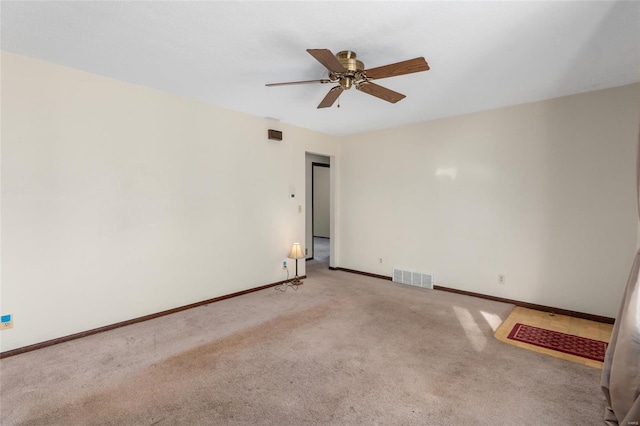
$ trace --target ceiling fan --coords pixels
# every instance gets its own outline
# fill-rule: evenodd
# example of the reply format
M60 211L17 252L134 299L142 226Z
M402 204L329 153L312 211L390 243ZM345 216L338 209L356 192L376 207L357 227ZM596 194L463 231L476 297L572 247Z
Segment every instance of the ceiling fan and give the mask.
M352 86L363 92L395 104L406 96L372 82L374 80L430 70L425 59L422 57L365 70L363 62L356 58L356 53L352 51L342 51L335 55L328 49L307 49L307 52L329 70L328 79L312 80L266 84L267 87L316 83L338 83L338 85L330 89L328 93L317 108L324 108L332 106L344 90L349 90Z

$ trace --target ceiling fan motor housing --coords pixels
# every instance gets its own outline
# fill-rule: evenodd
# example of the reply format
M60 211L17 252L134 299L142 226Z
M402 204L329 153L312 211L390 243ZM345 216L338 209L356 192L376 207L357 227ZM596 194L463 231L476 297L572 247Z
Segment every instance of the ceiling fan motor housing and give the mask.
M357 82L363 78L364 65L362 61L356 59L356 53L352 51L341 51L335 55L338 60L347 71L347 72L341 75L331 72L329 74L330 79L334 80L338 80L343 89L346 90L350 89L354 80Z

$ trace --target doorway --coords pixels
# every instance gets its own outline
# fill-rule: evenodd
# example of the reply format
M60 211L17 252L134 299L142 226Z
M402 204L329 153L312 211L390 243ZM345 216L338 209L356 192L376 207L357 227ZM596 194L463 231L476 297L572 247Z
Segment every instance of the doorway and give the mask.
M330 165L321 163L313 163L312 164L312 225L313 247L313 258L319 262L326 263L328 268L330 253Z
M306 250L307 270L318 268L329 268L331 252L330 248L331 224L330 157L306 153L307 180L306 185L307 191L306 239Z

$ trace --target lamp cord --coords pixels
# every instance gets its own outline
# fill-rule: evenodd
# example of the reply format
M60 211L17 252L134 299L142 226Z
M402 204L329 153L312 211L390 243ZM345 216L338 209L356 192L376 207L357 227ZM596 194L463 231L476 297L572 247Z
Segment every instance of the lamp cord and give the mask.
M282 292L286 292L288 288L292 288L295 292L296 291L298 290L298 286L291 284L289 278L289 272L288 268L286 269L287 273L287 279L282 283L276 286L274 286L274 289Z

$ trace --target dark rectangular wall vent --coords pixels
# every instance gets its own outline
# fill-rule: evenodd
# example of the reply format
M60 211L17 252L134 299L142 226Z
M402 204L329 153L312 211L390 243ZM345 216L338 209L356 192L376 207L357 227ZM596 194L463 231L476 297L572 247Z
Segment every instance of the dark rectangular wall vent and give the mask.
M282 139L282 131L272 130L274 129L269 129L268 132L268 139L273 140L281 141Z

